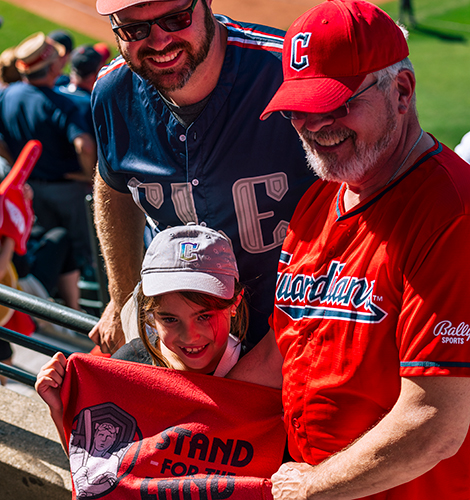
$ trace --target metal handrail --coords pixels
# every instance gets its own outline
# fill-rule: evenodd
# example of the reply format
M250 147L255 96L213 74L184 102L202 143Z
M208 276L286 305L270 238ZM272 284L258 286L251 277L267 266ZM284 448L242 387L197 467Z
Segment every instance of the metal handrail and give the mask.
M56 324L87 335L91 329L97 324L98 318L50 301L37 297L1 284L0 285L0 304L20 311L30 315Z
M6 341L10 342L35 351L48 356L53 356L59 349L55 346L51 344L31 338L27 336L2 327L0 327L0 338ZM67 357L76 351L61 348L60 351Z
M58 350L56 346L29 337L24 335L2 327L0 327L0 339L31 349L35 351L52 357ZM30 386L34 387L36 379L36 376L22 369L0 362L0 375L6 376ZM61 348L60 351L67 357L71 355L74 351Z
M22 383L29 386L34 387L36 380L36 376L28 372L17 367L10 366L0 362L0 374Z
M0 284L0 304L8 307L86 335L98 323L98 318L67 307L26 293L7 286ZM31 338L0 326L0 339L16 344L46 355L52 356L59 350L67 357L75 351L59 348L51 344ZM29 386L34 387L36 380L36 376L23 369L5 364L0 362L0 374Z

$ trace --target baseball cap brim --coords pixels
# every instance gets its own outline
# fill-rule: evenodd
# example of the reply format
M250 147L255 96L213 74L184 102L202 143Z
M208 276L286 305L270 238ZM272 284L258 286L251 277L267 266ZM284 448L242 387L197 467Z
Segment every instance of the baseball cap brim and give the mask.
M151 270L147 273L142 273L142 288L145 296L153 296L171 292L191 291L204 293L224 299L231 299L234 294L235 280L233 276L218 274L211 274L185 270L177 271L165 272Z
M133 6L145 3L154 2L168 2L174 0L96 0L96 8L97 12L101 15L110 15L112 14Z
M313 78L293 79L284 81L260 117L262 121L266 119L274 112L279 111L300 111L310 113L328 113L341 106L354 94L364 80L367 75L358 75L360 76L329 78Z

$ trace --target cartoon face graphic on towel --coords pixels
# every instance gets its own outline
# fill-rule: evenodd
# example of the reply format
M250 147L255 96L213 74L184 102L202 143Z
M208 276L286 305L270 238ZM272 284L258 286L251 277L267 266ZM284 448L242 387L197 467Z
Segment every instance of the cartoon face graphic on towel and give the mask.
M101 497L116 486L119 481L132 467L133 460L128 470L120 470L123 459L126 453L138 437L136 436L137 426L134 418L112 403L106 403L83 409L76 417L69 448L71 470L77 498L94 498Z

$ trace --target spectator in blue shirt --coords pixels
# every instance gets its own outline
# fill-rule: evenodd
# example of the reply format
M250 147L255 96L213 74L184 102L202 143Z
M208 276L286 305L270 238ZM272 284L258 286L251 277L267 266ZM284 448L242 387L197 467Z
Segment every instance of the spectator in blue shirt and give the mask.
M91 93L98 73L103 65L102 60L102 55L98 52L90 45L83 45L78 47L72 52L70 60L70 82L66 85L56 88L59 92L71 98L78 108L88 126L88 133L94 134L91 110Z
M35 139L42 143L43 151L29 178L29 182L34 192L33 207L39 224L47 230L57 227L64 227L71 237L76 261L81 268L85 268L91 264L91 252L87 217L84 200L86 195L91 191L91 181L96 159L96 144L76 106L71 99L54 91L53 88L62 68L60 58L65 52L63 46L46 37L43 33L37 33L24 40L16 49L17 67L22 76L22 80L7 87L0 97L0 131L13 159L17 157L28 140Z

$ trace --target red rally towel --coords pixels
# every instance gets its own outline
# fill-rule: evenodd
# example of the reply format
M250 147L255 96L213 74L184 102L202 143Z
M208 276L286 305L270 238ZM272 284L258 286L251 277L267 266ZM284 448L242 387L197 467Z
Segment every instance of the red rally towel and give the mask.
M281 465L286 438L282 420L281 391L248 383L84 354L74 354L69 358L61 395L64 405L64 428L68 446L73 484L73 499L84 498L163 500L272 500L270 477Z

